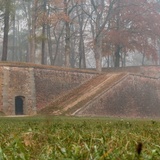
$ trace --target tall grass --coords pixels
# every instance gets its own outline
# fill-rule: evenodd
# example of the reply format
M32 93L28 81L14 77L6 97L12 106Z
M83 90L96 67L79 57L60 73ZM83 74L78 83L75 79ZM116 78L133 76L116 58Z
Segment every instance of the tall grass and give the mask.
M160 122L151 120L135 120L103 118L88 118L54 117L32 117L28 118L0 118L0 160L126 160L160 160ZM141 143L140 154L137 148Z

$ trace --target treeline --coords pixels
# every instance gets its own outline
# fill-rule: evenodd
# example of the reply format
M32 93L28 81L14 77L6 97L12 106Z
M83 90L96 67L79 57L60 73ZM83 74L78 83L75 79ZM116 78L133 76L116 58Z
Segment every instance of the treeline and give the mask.
M97 71L101 71L101 67L118 67L130 65L136 65L159 64L160 60L159 51L160 53L160 4L159 0L19 0L0 0L0 26L1 30L0 34L1 38L1 61L21 61L69 67L84 68L91 68L96 67Z

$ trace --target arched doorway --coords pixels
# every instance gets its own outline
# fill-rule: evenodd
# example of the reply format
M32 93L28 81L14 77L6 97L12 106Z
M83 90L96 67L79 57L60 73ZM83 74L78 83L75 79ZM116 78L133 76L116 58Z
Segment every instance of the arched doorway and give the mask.
M22 96L16 96L15 99L15 114L18 115L23 115L24 113L24 109L23 111L24 107L23 109L24 105L24 97Z

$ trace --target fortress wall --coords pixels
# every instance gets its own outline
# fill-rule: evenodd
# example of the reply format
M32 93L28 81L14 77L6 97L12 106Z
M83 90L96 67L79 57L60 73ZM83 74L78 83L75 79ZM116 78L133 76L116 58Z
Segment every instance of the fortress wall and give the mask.
M23 65L24 64L19 65L15 63L9 63L4 65L0 65L0 91L1 95L0 100L0 111L4 112L7 115L15 115L15 97L18 96L24 97L23 101L24 105L24 114L31 115L36 113L38 108L40 109L51 103L54 99L61 95L78 86L90 79L98 73L94 72L70 69L65 69L57 67L52 67L40 65L31 66Z
M21 96L25 97L24 102L24 114L29 114L27 115L35 114L37 110L41 109L49 104L58 97L79 86L88 80L94 77L98 73L90 71L84 71L73 69L66 69L55 67L46 66L40 65L31 66L27 64L18 66L16 63L14 65L10 64L0 65L0 111L4 112L8 115L15 115L15 96ZM132 75L128 75L128 77L116 85L96 99L87 105L85 109L78 113L80 115L94 115L101 116L99 115L107 116L125 116L130 117L135 116L140 117L138 116L145 117L146 115L153 116L160 116L160 80L152 78L146 77L147 76L155 77L156 78L160 78L160 67L149 66L151 67L141 67L126 69L125 68L126 72L130 72L134 73L141 74L141 76ZM120 73L124 70L119 69ZM117 72L115 69L113 72Z
M148 78L143 77L139 76L129 75L125 80L119 83L101 96L95 100L94 100L84 109L79 112L78 115L84 115L107 116L128 117L160 117L160 82L158 79Z
M95 74L95 73L75 71L73 70L64 70L42 69L36 68L34 69L35 77L35 87L36 91L37 109L41 109L48 105L49 104L59 96L63 94L64 94L70 90L71 90L85 82L90 79L97 74Z
M35 90L34 77L34 73L32 68L28 68L12 67L3 67L3 75L4 73L3 80L3 110L6 115L14 115L15 113L15 98L16 96L20 96L24 97L24 102L23 100L24 106L24 114L30 114L28 115L35 114L36 110L35 105Z

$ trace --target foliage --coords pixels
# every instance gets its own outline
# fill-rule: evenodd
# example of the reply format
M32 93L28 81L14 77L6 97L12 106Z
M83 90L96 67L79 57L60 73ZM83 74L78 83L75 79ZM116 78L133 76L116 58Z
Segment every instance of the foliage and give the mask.
M140 64L147 64L148 59L151 65L152 64L160 63L159 55L160 19L160 5L159 0L148 1L144 0L73 0L47 0L33 0L35 1L27 0L20 1L16 0L0 0L0 25L2 29L4 27L5 3L9 9L10 14L9 21L9 33L9 38L7 60L12 61L24 61L36 63L42 63L61 66L67 65L73 67L85 68L88 67L95 67L96 63L97 70L101 71L102 64L108 66L125 66L129 64L128 60L132 61L132 65L139 64L136 59L133 63L132 55L137 55L142 62ZM4 35L3 30L0 36ZM9 7L9 2L11 3Z
M158 160L160 156L160 139L159 135L160 131L160 122L151 120L135 120L104 118L81 118L59 117L46 117L12 118L4 118L4 117L0 119L0 160L18 160L55 160L53 159L60 160L64 159L67 160L75 160L77 159L82 160L86 159L87 160L110 160L133 159ZM136 152L136 147L138 143L142 143L142 152L140 156Z
M104 37L104 49L105 53L112 55L120 54L121 57L123 54L135 52L137 51L142 54L149 59L151 56L154 61L158 61L157 48L157 43L160 36L160 26L159 19L160 21L159 7L160 9L159 3L158 3L154 1L134 0L117 0L117 3L115 4L113 12L111 17L108 23L108 27L105 32L106 33Z

